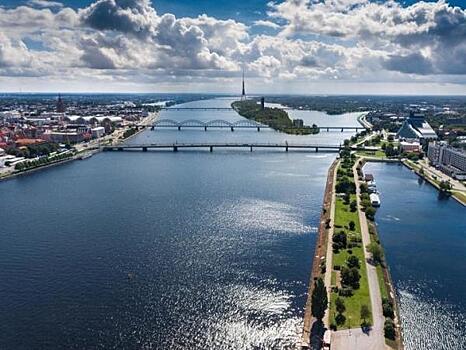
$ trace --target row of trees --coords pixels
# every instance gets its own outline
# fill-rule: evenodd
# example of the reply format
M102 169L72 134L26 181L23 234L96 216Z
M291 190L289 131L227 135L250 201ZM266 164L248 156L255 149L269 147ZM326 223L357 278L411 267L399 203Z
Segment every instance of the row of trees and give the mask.
M30 170L31 169L49 164L53 162L54 162L67 159L72 157L74 153L68 152L64 153L62 153L49 157L47 156L41 157L37 159L21 162L16 164L15 166L15 170L20 171Z

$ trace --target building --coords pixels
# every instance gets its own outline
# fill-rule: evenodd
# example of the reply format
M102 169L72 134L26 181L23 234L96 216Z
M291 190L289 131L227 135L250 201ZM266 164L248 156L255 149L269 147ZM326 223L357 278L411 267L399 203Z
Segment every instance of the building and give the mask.
M409 116L403 123L401 127L397 133L397 138L404 140L430 140L437 139L437 136L435 132L425 119L424 114L420 113L410 112Z
M432 164L441 170L441 171L450 176L457 179L462 180L466 179L466 152L459 149L448 146L446 143L431 142L429 145L427 154L428 158Z
M92 137L93 138L100 138L104 136L105 134L105 128L103 127L96 127L91 129Z
M411 142L405 141L401 141L400 144L400 149L402 153L419 153L421 150L422 149L420 143L416 141Z
M57 113L64 113L65 111L65 106L63 100L61 96L61 93L58 97L57 104Z

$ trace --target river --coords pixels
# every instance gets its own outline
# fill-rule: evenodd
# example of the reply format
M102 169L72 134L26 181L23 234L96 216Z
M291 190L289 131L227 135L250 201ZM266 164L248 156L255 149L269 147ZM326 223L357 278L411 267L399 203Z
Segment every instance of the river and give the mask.
M0 349L7 349L274 349L292 349L300 337L306 293L327 171L336 154L274 151L216 150L212 154L204 150L183 150L179 152L111 152L98 154L89 159L73 162L0 183L0 316ZM263 128L260 132L253 130L170 130L144 131L129 142L247 141L270 142L285 141L335 144L350 136L352 132L323 132L319 135L291 136ZM233 111L165 111L161 117L179 120L242 119ZM332 125L357 124L356 115L330 116L320 112L290 111L291 115L301 117L308 123ZM190 102L183 107L230 106L230 99Z
M403 166L378 163L369 163L364 167L365 172L373 174L381 197L381 207L377 210L376 219L380 238L384 247L387 260L400 302L402 327L406 350L429 349L461 350L466 348L466 231L465 208L453 199L441 199L436 189Z

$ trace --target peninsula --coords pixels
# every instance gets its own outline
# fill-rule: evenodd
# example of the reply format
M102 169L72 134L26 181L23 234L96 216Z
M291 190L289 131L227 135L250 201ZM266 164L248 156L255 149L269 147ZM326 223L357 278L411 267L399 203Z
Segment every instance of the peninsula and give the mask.
M254 100L243 100L241 101L236 101L232 103L232 108L236 110L238 114L244 117L266 125L278 131L294 135L307 135L320 133L317 125L307 126L303 125L302 120L292 120L284 109L266 107L263 103L259 104Z

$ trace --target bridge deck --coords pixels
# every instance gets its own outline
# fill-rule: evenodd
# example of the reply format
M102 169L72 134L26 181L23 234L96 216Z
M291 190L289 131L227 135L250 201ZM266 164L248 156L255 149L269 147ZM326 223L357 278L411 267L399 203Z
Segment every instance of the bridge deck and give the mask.
M146 151L152 149L171 149L175 151L182 148L204 148L208 149L212 152L214 148L247 148L251 150L255 148L283 149L287 151L294 149L298 150L325 151L339 151L344 147L341 145L313 144L300 144L278 143L166 143L164 144L161 143L157 144L133 144L110 146L104 146L103 151L130 151L139 150ZM352 149L356 151L356 148Z

